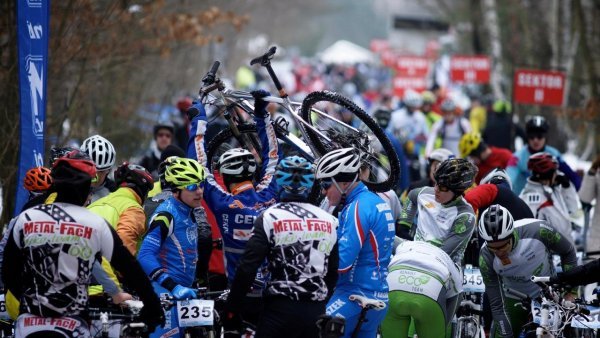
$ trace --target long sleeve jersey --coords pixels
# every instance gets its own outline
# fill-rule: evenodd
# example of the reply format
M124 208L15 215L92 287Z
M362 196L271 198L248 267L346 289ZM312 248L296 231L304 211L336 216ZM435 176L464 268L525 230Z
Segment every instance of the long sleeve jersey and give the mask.
M228 192L219 185L212 173L208 172L207 178L204 187L204 199L208 207L214 215L223 237L223 246L228 280L232 282L241 256L250 237L254 222L257 216L268 207L276 202L277 196L277 184L274 178L275 170L278 160L278 145L277 140L270 116L268 114L263 118L254 117L261 145L261 157L263 161L261 171L261 180L256 187L249 183L241 186L233 192ZM204 137L207 126L206 114L203 110L199 115L192 120L191 126L190 141L188 145L188 157L196 159L206 167L207 159ZM258 279L264 281L265 277L258 275Z
M435 199L434 187L425 187L412 190L408 195L408 199L402 213L400 221L400 226L409 227L414 235L414 241L425 241L439 247L451 257L456 263L461 264L467 244L471 237L475 228L475 215L471 206L463 197L459 197L452 201L446 204L440 204Z
M126 284L140 295L146 306L159 307L159 302L147 278L143 277L143 271L135 259L127 250L116 233L106 221L82 207L65 203L51 203L30 208L19 215L11 232L4 253L4 261L2 267L4 284L21 303L21 311L44 317L54 317L80 315L87 308L87 289L94 262L104 256L123 275Z
M235 304L246 294L254 278L256 271L266 258L270 275L265 292L266 296L284 297L298 301L324 301L328 294L332 294L337 278L338 259L337 236L338 219L312 204L293 202L283 202L270 207L257 218L253 230L253 234L246 247L231 288L230 303Z
M158 280L161 275L165 273L177 284L190 288L195 278L196 266L198 257L197 246L198 227L192 209L174 197L170 197L158 206L149 223L149 230L143 241L138 254L138 259L145 273L153 280Z
M531 276L553 276L555 273L551 255L556 252L560 257L563 270L568 271L577 265L576 251L570 241L545 222L535 219L522 219L514 222L514 241L512 250L506 260L502 261L487 248L487 244L484 244L480 252L480 268L490 302L493 318L497 322L502 337L512 337L513 332L504 307L506 297L515 297L504 292L505 287L521 292L533 298L539 295L541 288L529 280Z
M361 182L347 195L346 202L340 213L338 233L339 259L339 276L337 287L353 289L351 288L380 292L388 292L388 286L386 281L388 266L392 253L395 226L393 217L390 210L390 206L376 194L368 190L366 186Z

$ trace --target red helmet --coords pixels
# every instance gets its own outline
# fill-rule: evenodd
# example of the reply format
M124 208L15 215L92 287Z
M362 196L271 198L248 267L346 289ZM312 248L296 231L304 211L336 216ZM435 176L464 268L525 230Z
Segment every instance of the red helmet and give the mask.
M42 166L32 168L26 172L24 180L24 186L28 191L32 191L37 192L46 190L50 187L52 183L51 170Z
M142 200L146 199L148 193L153 187L154 181L151 175L144 167L134 164L130 164L127 162L123 162L116 170L114 174L115 182L118 185L122 187L128 187L134 190Z
M558 162L555 157L548 153L540 152L541 153L536 153L530 156L528 162L528 169L532 171L534 174L538 175L543 174L552 173L558 169Z
M189 98L186 97L184 98L179 99L176 105L179 111L183 113L187 112L187 111L192 105L192 100Z
M91 178L96 177L96 167L92 159L84 152L80 150L76 149L57 159L53 164L53 171L58 169L62 167L67 167L73 169L78 172L83 173L87 175ZM52 176L56 179L55 175Z

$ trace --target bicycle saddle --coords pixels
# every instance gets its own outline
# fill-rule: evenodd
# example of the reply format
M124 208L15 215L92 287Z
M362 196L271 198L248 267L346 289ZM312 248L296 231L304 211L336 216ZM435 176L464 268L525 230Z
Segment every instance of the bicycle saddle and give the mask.
M374 299L370 299L360 295L354 294L349 296L349 300L358 303L358 305L362 308L372 309L380 311L386 308L386 304L382 301Z

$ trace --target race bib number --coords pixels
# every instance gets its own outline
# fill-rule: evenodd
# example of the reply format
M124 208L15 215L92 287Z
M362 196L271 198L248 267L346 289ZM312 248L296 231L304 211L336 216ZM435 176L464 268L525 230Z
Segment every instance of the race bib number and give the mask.
M481 293L485 292L485 287L481 273L479 268L474 267L469 269L465 268L463 271L463 292L472 292Z
M586 306L589 311L590 311L590 315L586 315L585 317L578 315L572 318L570 325L575 328L583 328L600 329L600 308L590 306Z
M214 321L214 300L205 300L193 299L191 300L183 300L177 302L177 310L180 327L211 326L212 326Z
M534 300L531 303L531 313L533 318L533 322L539 325L541 322L541 313L542 307L541 305L538 301ZM550 307L549 310L549 315L548 324L551 328L552 327L557 323L557 309L554 307Z
M6 320L10 319L10 318L7 311L5 299L5 294L0 294L0 319Z

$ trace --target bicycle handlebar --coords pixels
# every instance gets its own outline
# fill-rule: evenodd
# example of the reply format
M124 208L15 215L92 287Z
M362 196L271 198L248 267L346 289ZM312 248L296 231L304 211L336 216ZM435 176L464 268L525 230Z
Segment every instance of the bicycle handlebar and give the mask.
M535 276L531 276L531 281L535 283L546 283L550 282L550 277L548 276L540 276L542 277Z

